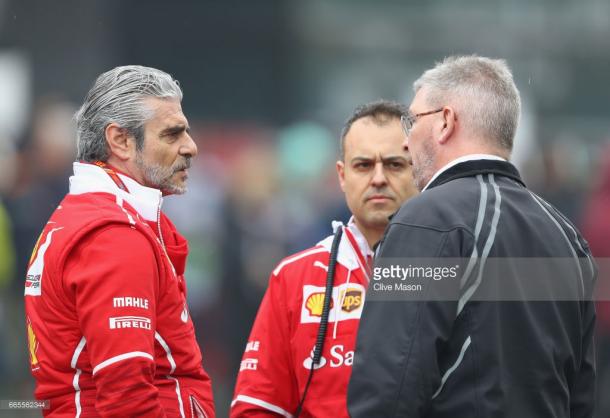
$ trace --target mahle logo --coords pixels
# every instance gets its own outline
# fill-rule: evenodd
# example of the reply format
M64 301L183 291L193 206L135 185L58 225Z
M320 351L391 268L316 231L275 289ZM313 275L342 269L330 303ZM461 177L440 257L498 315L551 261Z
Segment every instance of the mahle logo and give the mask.
M305 304L305 305L308 310L310 315L321 317L325 298L325 294L320 292L321 293L314 293L309 296ZM331 297L330 308L331 310L333 307L333 301Z
M341 309L346 312L351 312L359 308L362 304L362 294L363 292L359 289L354 288L350 288L341 292L341 298L343 301Z

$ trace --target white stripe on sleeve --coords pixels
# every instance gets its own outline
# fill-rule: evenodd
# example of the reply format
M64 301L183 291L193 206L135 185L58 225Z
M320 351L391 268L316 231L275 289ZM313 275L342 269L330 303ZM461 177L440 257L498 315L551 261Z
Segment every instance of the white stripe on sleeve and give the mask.
M129 352L115 356L103 361L93 368L92 375L94 375L99 371L104 368L112 364L128 359L138 357L143 357L153 361L153 358L151 354L144 352L137 351L133 352Z
M243 402L252 404L258 406L262 407L268 410L279 414L287 418L292 418L291 414L280 407L259 399L252 397L244 395L239 395L231 402L231 408L238 402Z

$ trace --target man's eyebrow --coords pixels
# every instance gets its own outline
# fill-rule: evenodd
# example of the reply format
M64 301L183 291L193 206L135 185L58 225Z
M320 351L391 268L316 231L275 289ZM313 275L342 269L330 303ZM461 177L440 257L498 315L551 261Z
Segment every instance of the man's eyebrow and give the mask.
M391 155L389 156L381 156L381 160L383 163L394 162L407 162L407 158L403 156L399 155ZM356 156L350 160L352 163L357 162L367 162L376 161L377 157Z
M185 131L190 134L190 128L189 126L180 124L181 125L176 125L168 127L164 129L160 132L160 135L163 136L177 134Z
M407 162L407 158L403 156L395 155L397 156L390 156L384 157L382 156L381 158L383 163L394 162Z
M357 156L351 159L352 162L359 161L371 161L375 159L373 157Z

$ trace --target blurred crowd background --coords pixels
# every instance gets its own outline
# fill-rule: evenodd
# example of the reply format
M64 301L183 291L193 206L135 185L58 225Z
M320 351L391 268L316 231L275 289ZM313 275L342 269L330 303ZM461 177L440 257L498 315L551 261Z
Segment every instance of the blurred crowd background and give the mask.
M186 196L166 198L163 207L191 243L187 271L190 305L204 357L204 366L213 379L219 417L226 416L241 354L271 269L284 256L312 245L330 233L330 222L350 217L334 173L340 128L355 106L381 97L409 103L412 81L445 55L474 53L508 59L525 104L513 158L530 188L557 206L586 234L596 257L610 257L610 3L606 0L515 0L508 2L482 0L450 1L347 0L267 1L60 0L51 2L28 0L0 0L0 399L32 399L33 383L29 369L23 310L23 292L26 264L41 228L66 192L76 150L72 115L97 75L117 65L138 64L162 68L179 80L184 90L183 106L199 148ZM598 327L599 384L599 417L610 417L610 307L600 303ZM609 274L602 269L600 280Z

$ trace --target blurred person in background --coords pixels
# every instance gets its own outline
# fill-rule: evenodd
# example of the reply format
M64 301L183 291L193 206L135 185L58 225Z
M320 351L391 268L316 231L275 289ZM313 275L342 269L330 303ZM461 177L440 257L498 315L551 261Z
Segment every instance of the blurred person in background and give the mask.
M68 194L58 206L40 235L29 264L25 287L26 322L29 347L31 371L36 380L36 399L50 399L49 416L121 416L214 417L210 379L200 364L202 360L187 306L184 268L188 250L188 244L161 210L162 196L185 193L191 158L197 154L197 148L189 134L189 125L181 109L182 91L171 75L152 68L137 66L116 67L99 76L76 115L78 142L78 152Z
M23 322L10 320L7 318L23 318L23 280L32 249L43 226L68 190L67 184L70 168L76 154L76 145L73 120L75 106L60 96L47 95L38 99L33 109L26 131L21 134L15 146L3 149L0 158L0 192L5 197L4 202L12 230L11 241L7 248L14 254L13 274L7 276L0 297L3 308L5 321L0 318L1 337L6 342L0 350L0 355L6 363L12 365L2 375L6 377L0 385L5 384L7 389L1 393L12 393L16 397L30 395L32 390L30 384L24 384L30 372L27 366L28 352L23 346L26 336ZM2 322L14 325L4 327Z
M15 269L15 252L13 242L13 227L11 217L5 206L5 197L8 190L12 185L15 168L15 156L12 144L8 138L0 136L0 330L4 331L3 327L4 309L4 292L7 287L13 280ZM3 371L3 364L4 356L0 355L0 371ZM3 346L2 342L5 332L0 332L0 346Z
M10 220L3 204L1 197L0 198L0 289L4 289L12 279L14 272L15 255L11 240L12 236L12 232Z
M610 293L610 163L610 142L600 148L598 165L593 177L595 179L582 216L581 223L583 234L588 241L593 255L599 260L599 274L598 285L596 290L599 296L596 306L597 310L597 342L596 346L597 362L598 388L606 388L610 386L610 301L608 297ZM598 405L596 412L596 417L610 417L610 398L606 396L599 396L597 401Z
M446 278L437 284L425 282L424 299L405 299L391 302L369 290L359 330L348 400L350 417L464 417L481 416L516 417L592 417L595 394L595 369L593 336L595 309L591 298L597 272L587 245L575 228L559 211L525 187L516 168L508 162L520 112L520 96L506 62L477 56L450 57L424 73L414 84L415 95L404 123L407 147L412 158L414 182L423 193L405 203L392 219L378 250L376 263L400 259L411 263L423 258L469 260L460 271L459 279ZM541 259L543 274L532 275L516 262L525 257ZM528 291L544 291L544 302L533 296Z
M254 416L287 416L297 415L317 417L347 417L346 399L347 385L351 371L355 338L369 280L370 266L373 254L371 249L383 234L389 218L403 202L415 193L408 161L408 155L402 146L403 136L399 119L407 112L404 106L389 101L378 101L357 108L346 123L341 136L341 160L336 163L339 181L353 216L346 226L334 224L342 231L338 245L327 332L324 337L325 342L319 363L314 365L312 357L321 321L331 249L334 237L330 236L311 248L288 257L281 261L272 273L243 355L231 410L231 417Z
M15 260L15 253L12 241L12 231L10 219L4 207L1 193L0 196L0 354L0 374L7 377L14 375L14 369L10 367L13 353L13 344L9 345L12 336L10 328L6 326L8 318L12 317L13 312L11 300L11 295L6 295L5 290L12 280L14 276ZM0 382L0 389L3 385L9 382Z
M7 209L13 222L15 246L17 259L17 271L21 276L26 270L32 247L40 234L40 230L65 195L68 189L67 182L76 153L76 143L73 120L75 106L62 98L54 96L45 96L37 101L33 111L30 127L23 137L20 150L14 183L10 189L7 200ZM12 290L17 294L22 292L21 281L16 279Z

